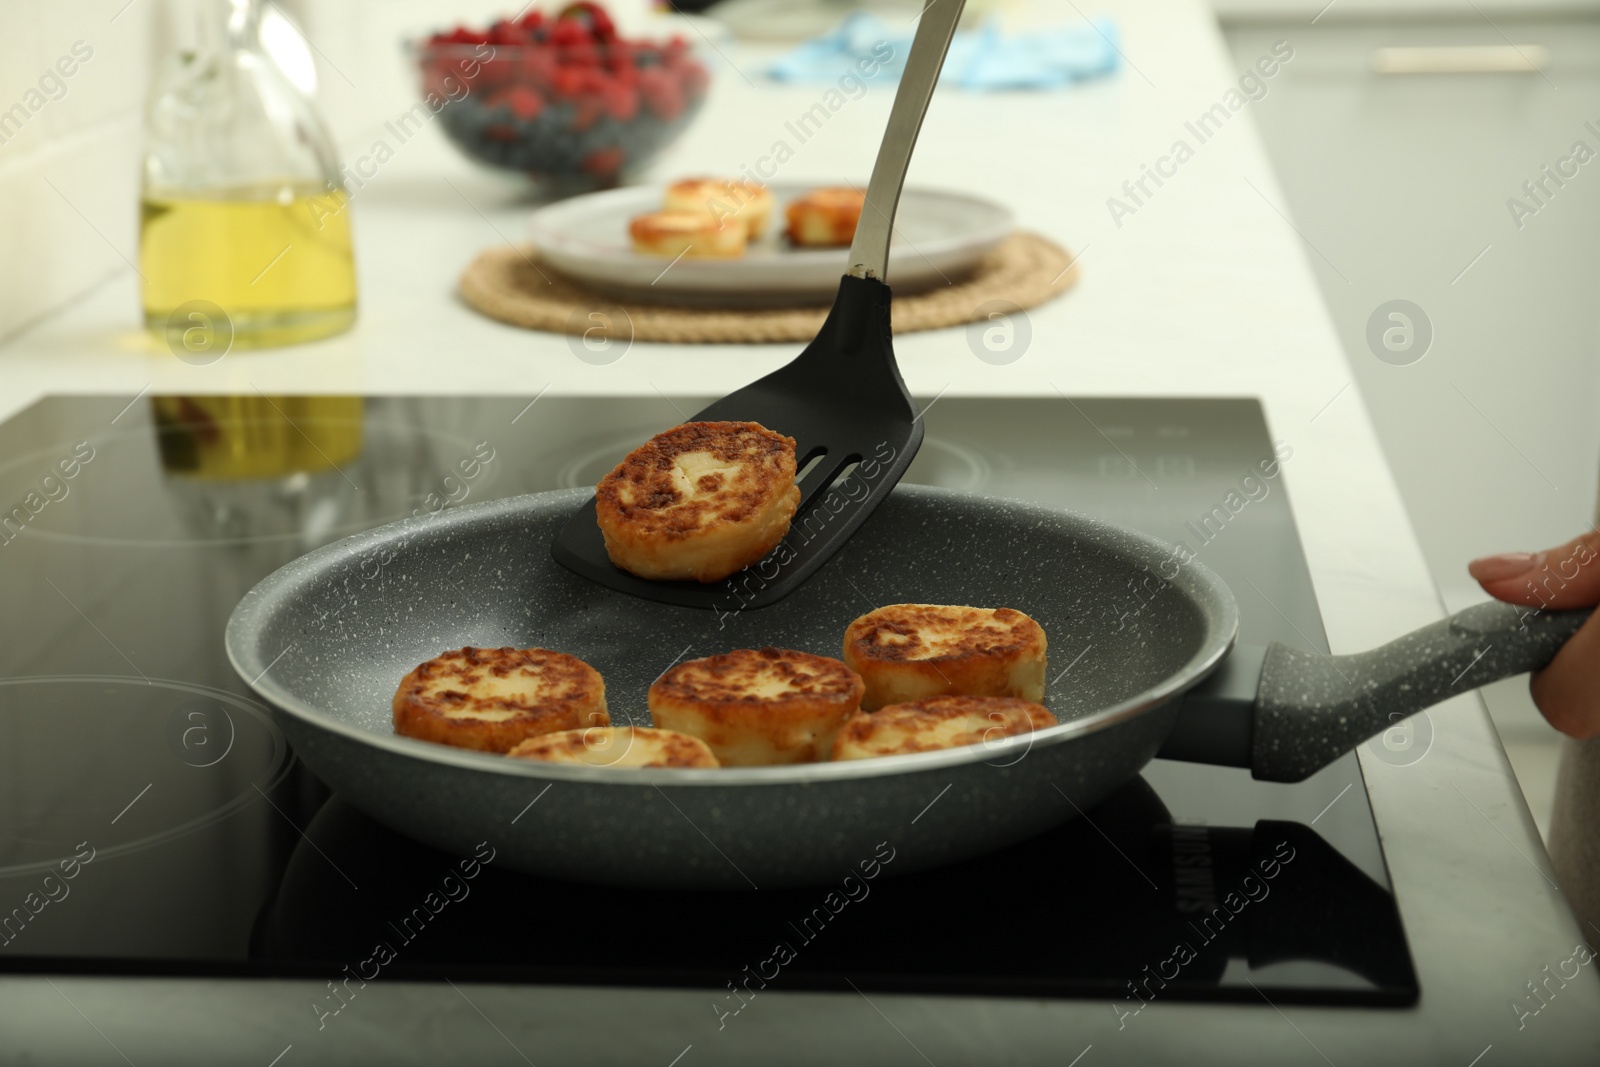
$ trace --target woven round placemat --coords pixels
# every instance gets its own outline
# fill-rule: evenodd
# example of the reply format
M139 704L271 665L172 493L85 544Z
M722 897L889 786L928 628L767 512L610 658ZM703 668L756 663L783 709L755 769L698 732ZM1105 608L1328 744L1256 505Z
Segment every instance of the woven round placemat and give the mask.
M580 286L542 263L534 246L495 247L479 254L460 276L459 289L468 305L501 322L557 333L602 333L615 339L679 343L757 343L810 341L827 315L828 307L738 308L691 307L618 300ZM1076 282L1079 269L1065 249L1039 234L1019 230L1006 238L984 257L972 275L948 285L893 300L891 325L895 333L934 329L980 320L994 311L1038 306L1062 294ZM589 316L587 309L620 307L627 316Z

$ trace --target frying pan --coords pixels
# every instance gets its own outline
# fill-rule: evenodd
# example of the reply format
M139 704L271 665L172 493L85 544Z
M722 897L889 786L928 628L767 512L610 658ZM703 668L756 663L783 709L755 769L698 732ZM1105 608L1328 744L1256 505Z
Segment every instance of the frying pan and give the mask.
M581 578L551 560L549 540L589 490L539 493L408 519L344 539L287 564L248 592L230 617L225 640L235 670L269 703L300 758L332 788L378 821L435 847L469 857L487 842L498 864L536 874L623 886L733 890L832 883L889 855L897 875L984 854L1079 816L1132 777L1155 755L1250 767L1258 778L1298 781L1406 715L1468 689L1547 663L1588 612L1535 613L1499 603L1476 606L1369 653L1334 657L1280 646L1232 652L1239 609L1217 575L1154 539L1076 514L949 490L900 485L836 557L779 605L758 610L710 612L637 599ZM415 741L392 733L389 701L400 678L418 662L462 645L554 648L582 657L603 673L613 722L649 725L644 695L651 681L678 659L767 644L837 656L847 623L874 607L900 601L1012 606L1037 618L1048 635L1052 668L1046 702L1061 723L1042 731L951 750L862 761L706 770L628 770L543 764Z

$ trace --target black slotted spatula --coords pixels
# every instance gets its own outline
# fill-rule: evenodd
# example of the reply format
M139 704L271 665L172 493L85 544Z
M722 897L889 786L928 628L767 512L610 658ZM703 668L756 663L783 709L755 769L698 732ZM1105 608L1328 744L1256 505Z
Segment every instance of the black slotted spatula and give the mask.
M965 0L931 0L924 6L867 189L865 204L851 247L848 270L820 332L794 361L699 411L692 421L753 421L796 439L802 499L788 535L765 559L718 582L649 581L619 569L608 558L591 498L565 523L552 544L552 556L568 569L618 591L659 602L730 612L770 605L793 591L839 549L899 481L922 443L923 427L901 377L892 348L887 264L894 216L915 142Z

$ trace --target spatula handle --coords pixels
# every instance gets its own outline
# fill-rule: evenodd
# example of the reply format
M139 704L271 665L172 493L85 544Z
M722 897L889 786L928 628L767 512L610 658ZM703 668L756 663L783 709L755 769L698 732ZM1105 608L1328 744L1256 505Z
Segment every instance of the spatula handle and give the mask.
M894 217L912 152L946 54L966 0L926 0L895 97L883 140L867 187L866 202L851 246L849 275L887 281L887 264Z

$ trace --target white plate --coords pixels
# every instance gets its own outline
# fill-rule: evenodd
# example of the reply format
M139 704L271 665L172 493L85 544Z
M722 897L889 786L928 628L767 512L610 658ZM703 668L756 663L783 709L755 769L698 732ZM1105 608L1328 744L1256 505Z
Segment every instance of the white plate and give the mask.
M847 265L848 248L806 249L792 247L781 233L786 202L825 183L771 183L775 203L767 234L737 260L681 259L670 267L667 259L633 252L626 229L632 216L661 210L664 193L660 186L629 187L578 196L537 210L530 221L530 236L549 266L586 286L617 297L716 306L826 305L832 301ZM899 295L953 282L970 273L984 255L1012 230L1012 213L999 203L966 194L914 187L903 190L895 221L896 234L891 246L888 281Z

